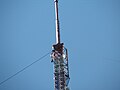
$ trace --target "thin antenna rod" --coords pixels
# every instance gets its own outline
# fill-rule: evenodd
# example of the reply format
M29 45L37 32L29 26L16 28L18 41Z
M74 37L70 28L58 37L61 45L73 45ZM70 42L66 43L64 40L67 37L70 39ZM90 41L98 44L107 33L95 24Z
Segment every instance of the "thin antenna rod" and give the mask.
M59 29L59 23L58 10L58 0L54 0L55 6L55 10L56 22L56 44L58 44L59 43L60 45L60 29L59 31L60 27Z

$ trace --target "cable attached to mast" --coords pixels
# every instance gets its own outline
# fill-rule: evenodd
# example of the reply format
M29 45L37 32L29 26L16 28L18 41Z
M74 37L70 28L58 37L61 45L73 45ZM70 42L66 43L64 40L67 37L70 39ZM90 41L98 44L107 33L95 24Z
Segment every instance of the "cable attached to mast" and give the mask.
M50 54L50 52L46 54L33 62L25 67L14 74L10 76L6 79L1 82L0 81L0 86L6 82L14 77L24 71L31 66L39 61L45 57Z

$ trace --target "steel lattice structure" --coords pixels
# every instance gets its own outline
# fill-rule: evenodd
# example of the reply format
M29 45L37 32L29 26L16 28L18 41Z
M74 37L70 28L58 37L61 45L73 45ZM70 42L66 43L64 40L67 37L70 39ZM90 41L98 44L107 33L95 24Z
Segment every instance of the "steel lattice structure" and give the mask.
M59 24L58 9L58 0L54 0L55 5L55 9L56 23L56 44L54 44L52 48L53 48L51 55L52 61L50 61L54 63L54 90L69 90L68 85L70 79L69 74L68 59L68 52L66 48L65 48L63 43L60 42L60 31Z

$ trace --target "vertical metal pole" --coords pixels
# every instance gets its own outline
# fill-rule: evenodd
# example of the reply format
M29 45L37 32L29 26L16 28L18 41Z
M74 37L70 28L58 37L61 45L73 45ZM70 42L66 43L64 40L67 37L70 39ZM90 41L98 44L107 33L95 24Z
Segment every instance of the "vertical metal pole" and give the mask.
M59 29L59 23L58 10L58 0L54 0L55 6L55 10L56 22L56 44L59 43L60 43L60 29L59 31L60 27Z

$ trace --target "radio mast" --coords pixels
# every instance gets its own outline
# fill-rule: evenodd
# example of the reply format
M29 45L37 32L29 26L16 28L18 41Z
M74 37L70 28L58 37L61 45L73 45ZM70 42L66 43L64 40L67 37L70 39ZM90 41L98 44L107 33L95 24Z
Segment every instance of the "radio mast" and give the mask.
M54 0L55 8L55 17L56 21L55 19L56 27L56 45L55 43L52 47L53 49L51 54L51 58L52 58L51 62L53 62L54 66L54 90L69 90L68 85L70 79L69 74L68 59L68 53L66 48L65 48L63 43L61 43L60 38L60 30L59 23L58 8L58 0Z

